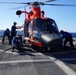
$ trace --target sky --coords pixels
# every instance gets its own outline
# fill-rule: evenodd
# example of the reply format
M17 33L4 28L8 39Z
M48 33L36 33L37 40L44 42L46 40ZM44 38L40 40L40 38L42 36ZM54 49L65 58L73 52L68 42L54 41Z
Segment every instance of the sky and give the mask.
M72 7L60 6L41 6L41 10L44 10L45 12L45 17L53 18L52 19L56 22L59 29L60 30L58 31L63 30L70 32L76 32L76 7ZM16 15L16 11L19 10L24 10L24 6L26 6L26 9L29 13L30 9L29 11L29 6L24 5L20 4L3 4L5 3L2 4L0 3L0 30L5 30L7 28L11 29L11 27L13 24L13 22L17 22L17 26L19 26L23 25L24 21L24 14L21 14L20 19L19 16ZM57 1L49 2L49 4L69 4L76 5L76 0L55 0ZM37 1L41 2L42 1L46 1L44 0L12 0L14 1L10 0L5 0L7 1L3 0L0 0L0 2L31 2ZM24 29L20 29L18 30L22 30Z

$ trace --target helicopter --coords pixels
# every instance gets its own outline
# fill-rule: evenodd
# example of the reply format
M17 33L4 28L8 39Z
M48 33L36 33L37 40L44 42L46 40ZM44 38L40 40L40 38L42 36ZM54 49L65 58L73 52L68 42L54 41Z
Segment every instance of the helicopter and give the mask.
M61 6L76 6L76 5L72 5L58 4L46 4L46 2L50 2L55 1L57 0L48 0L44 2L40 2L36 1L34 2L30 2L24 3L26 2L21 3L13 2L0 2L0 3L4 3L19 4L26 4L31 7L28 8L30 8L30 12L27 12L25 8L24 9L23 11L19 10L16 11L16 16L17 14L20 18L20 16L22 13L25 14L24 25L24 40L29 42L32 46L36 46L42 49L43 48L45 52L46 49L46 51L57 48L62 47L63 42L61 38L61 33L60 35L58 27L54 19L49 18L45 17L45 12L41 10L41 7L39 6L44 5Z
M36 2L38 1L31 3L28 2L27 4L30 5L30 12L28 12L25 10L23 11L19 10L16 12L17 13L15 14L20 16L23 12L25 14L24 27L24 40L26 41L28 38L28 42L31 44L33 45L31 46L36 46L41 48L42 50L42 48L46 50L47 52L47 50L51 50L53 48L61 47L62 45L62 41L61 36L58 29L56 22L52 19L51 18L47 18L44 16L45 12L43 11L41 11L40 5L44 5L44 3L40 2Z

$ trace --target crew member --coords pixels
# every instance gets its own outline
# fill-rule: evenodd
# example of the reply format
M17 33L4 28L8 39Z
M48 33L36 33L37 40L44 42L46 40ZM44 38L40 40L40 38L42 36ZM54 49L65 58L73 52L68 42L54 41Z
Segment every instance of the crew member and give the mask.
M73 39L72 35L68 32L66 32L62 30L60 32L62 35L62 40L64 37L64 43L63 41L64 45L63 47L65 50L67 42L69 42L71 47L75 50L75 48L73 44Z
M12 52L13 52L15 48L17 48L20 52L23 47L23 41L22 43L23 39L22 41L22 35L17 35L19 36L15 36L12 40L12 47L13 45Z
M17 24L18 23L14 22L12 27L11 28L11 39L12 41L13 37L15 37L17 32L16 29L19 29L23 27L24 26L16 26Z
M10 31L8 27L4 32L2 40L3 45L4 43L6 35L7 36L9 41L9 44L11 44L10 35Z

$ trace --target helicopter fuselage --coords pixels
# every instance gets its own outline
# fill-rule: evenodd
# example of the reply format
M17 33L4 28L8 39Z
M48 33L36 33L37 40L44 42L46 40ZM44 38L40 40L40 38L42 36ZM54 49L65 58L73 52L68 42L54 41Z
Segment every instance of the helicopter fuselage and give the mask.
M59 32L58 28L54 20L49 18L34 18L33 20L28 23L30 24L26 24L25 28L26 26L26 31L25 35L29 37L29 42L33 45L41 47L48 47L52 48L62 45L62 41L61 36Z
M44 11L41 11L40 6L39 7L40 3L36 2L35 2L31 5L30 9L31 11L30 12L22 11L17 11L16 14L19 15L22 13L24 13L26 16L26 13L28 17L25 17L24 24L25 22L24 27L24 34L25 38L24 38L25 40L27 36L28 38L28 42L35 46L42 47L46 47L55 48L62 45L62 41L61 36L59 32L58 28L54 20L49 18L44 17Z

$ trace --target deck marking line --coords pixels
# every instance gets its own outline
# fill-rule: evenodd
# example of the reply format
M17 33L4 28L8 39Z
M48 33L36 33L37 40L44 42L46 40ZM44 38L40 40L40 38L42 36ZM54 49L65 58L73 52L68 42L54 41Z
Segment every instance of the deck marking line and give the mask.
M0 49L0 52L2 52L4 51Z
M0 64L11 64L14 63L12 64L17 63L24 63L37 62L48 62L52 60L48 59L46 60L19 60L7 61L0 61Z
M10 51L11 50L5 51L0 49L0 52L9 53L16 54L20 55L19 54L18 52L14 52ZM37 53L33 53L31 54L38 55L43 55L43 54L39 52ZM28 53L26 52L24 53L22 54L24 54ZM32 52L27 52L30 53Z
M53 62L59 66L67 75L76 75L76 72L70 68L70 67L66 65L61 61L53 57L51 57L49 56L50 59L54 61Z

